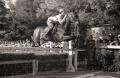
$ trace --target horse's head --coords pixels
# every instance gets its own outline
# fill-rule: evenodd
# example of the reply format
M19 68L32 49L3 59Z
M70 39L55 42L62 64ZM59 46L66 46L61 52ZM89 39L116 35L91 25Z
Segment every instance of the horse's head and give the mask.
M66 35L70 35L75 32L76 32L75 28L76 30L76 26L78 26L79 21L77 19L74 13L72 12L71 12L67 14L67 17L65 23L64 28L66 32Z
M69 20L70 22L74 22L75 21L75 17L74 13L70 12L72 13L68 13L67 16L66 21Z

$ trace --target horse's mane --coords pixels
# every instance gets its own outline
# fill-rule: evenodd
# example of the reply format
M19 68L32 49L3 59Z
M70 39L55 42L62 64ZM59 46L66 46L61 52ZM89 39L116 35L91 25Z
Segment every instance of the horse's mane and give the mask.
M72 30L72 25L70 24L74 22L73 14L72 13L68 13L66 19L65 23L64 23L63 27L65 31L65 33L66 35L70 35Z

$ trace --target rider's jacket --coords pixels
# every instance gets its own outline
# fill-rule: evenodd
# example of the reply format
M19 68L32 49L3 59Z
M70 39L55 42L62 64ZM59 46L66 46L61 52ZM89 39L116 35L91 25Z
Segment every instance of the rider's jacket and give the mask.
M61 17L62 17L61 14L57 14L59 15L49 17L47 21L47 24L49 22L50 23L54 23L52 24L59 23L60 25L60 20L62 20Z

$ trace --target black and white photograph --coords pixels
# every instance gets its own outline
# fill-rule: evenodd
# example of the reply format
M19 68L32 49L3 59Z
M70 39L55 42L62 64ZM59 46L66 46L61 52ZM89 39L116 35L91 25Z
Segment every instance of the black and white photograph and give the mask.
M120 78L120 0L0 0L0 78Z

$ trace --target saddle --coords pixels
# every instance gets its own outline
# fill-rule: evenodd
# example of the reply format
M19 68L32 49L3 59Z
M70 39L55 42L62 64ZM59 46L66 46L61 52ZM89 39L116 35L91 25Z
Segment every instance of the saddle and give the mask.
M47 40L51 40L55 41L57 39L55 37L58 30L58 26L57 28L58 25L54 25L54 26L48 33L44 38L42 33L41 38L43 39L41 40L49 41Z

